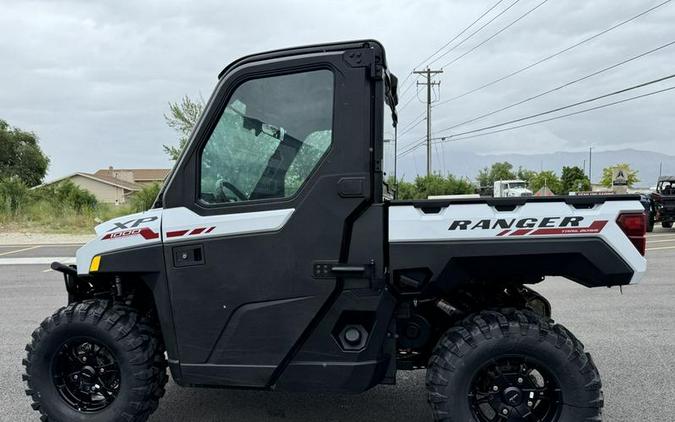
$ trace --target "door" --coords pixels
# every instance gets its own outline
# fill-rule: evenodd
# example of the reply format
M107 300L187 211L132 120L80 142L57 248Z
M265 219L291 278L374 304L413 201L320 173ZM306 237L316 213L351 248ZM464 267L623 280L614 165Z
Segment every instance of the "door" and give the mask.
M338 290L335 278L316 277L321 263L345 261L352 222L372 201L371 92L371 61L349 59L350 51L372 53L372 47L360 44L272 53L246 59L225 70L186 151L165 190L162 226L167 274L183 381L189 383L258 387L268 386L319 320Z

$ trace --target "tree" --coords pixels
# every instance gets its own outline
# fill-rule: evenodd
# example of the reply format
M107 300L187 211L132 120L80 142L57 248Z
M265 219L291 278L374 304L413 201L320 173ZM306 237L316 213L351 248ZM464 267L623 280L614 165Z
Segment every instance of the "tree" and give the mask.
M146 211L152 207L159 194L161 188L158 183L154 183L145 187L140 191L135 193L131 198L131 204L135 211L138 212Z
M414 183L406 182L402 179L398 181L397 199L425 199L431 195L444 195L467 194L474 193L475 189L473 185L466 179L457 178L451 174L444 177L439 174L434 174L429 176L417 176ZM390 186L396 185L392 177L388 182Z
M39 146L38 138L33 132L26 132L16 128L10 128L9 124L3 120L0 120L0 179L6 179L17 177L24 183L29 186L35 186L40 184L46 173L49 163L49 159L42 151Z
M570 192L589 191L591 190L591 183L587 176L585 175L584 170L576 166L568 167L564 166L562 170L561 181L562 185L562 189L561 193L566 195Z
M529 184L529 188L535 193L540 189L545 186L549 188L554 194L562 194L562 184L559 178L553 171L548 170L537 173L530 179Z
M537 172L519 167L519 168L516 175L518 180L519 179L528 182L534 177L537 175Z
M638 177L638 171L631 169L627 163L621 163L616 165L604 168L601 183L604 186L610 188L613 186L613 182L614 170L618 168L624 168L626 173L627 186L632 187L636 182L637 184L640 180Z
M508 162L499 162L494 164L489 168L485 168L479 171L477 178L478 181L482 187L488 187L493 185L495 181L502 180L509 180L516 179L516 175L513 171L513 165Z
M177 160L186 145L193 130L204 108L203 100L193 100L186 95L180 102L173 103L169 102L169 114L163 115L168 126L175 130L179 135L179 141L178 146L163 145L164 150L173 161Z

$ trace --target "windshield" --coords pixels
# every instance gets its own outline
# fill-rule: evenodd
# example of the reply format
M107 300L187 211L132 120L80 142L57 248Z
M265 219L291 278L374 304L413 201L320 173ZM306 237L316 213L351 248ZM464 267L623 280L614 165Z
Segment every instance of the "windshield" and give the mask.
M507 186L507 188L512 189L525 189L527 188L527 184L524 182L515 182L513 183L509 183Z
M661 193L667 195L675 195L675 181L664 181L666 182L661 182L657 190Z

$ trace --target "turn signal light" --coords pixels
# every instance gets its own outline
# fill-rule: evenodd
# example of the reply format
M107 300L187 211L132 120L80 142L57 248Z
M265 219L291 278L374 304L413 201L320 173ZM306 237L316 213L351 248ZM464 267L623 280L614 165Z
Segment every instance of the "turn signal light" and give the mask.
M640 213L628 213L622 214L618 217L617 222L618 225L630 240L639 252L644 256L646 249L646 240L647 216L645 212Z

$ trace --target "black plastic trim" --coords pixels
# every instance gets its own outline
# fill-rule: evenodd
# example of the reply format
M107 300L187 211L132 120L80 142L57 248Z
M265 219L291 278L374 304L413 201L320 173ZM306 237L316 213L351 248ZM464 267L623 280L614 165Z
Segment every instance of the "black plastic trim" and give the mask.
M600 204L611 201L625 201L640 200L640 195L600 195L596 196L562 196L540 197L524 197L502 198L483 197L477 198L440 199L402 200L395 200L390 202L390 206L413 206L416 208L422 208L447 207L453 205L478 204L486 204L504 210L515 209L510 207L520 206L532 202L563 202L570 205L577 206Z

